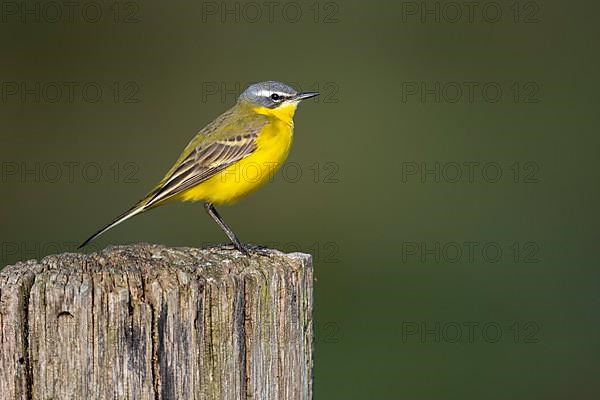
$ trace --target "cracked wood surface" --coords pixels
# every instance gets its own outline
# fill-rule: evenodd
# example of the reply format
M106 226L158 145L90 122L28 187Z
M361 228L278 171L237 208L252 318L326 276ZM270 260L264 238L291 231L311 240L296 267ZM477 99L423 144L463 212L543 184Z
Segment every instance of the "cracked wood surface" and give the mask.
M0 399L35 399L48 400L77 399L147 399L151 400L202 399L308 400L312 398L312 296L313 276L310 256L299 253L286 254L273 250L247 258L236 251L219 248L204 249L178 248L142 244L108 248L96 254L61 254L9 266L0 272Z

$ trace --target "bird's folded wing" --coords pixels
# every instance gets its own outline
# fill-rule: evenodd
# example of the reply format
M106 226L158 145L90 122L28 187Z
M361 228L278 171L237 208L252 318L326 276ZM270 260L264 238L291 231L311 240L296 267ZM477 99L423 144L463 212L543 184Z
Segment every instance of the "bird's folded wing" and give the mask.
M144 208L150 208L159 204L211 178L221 171L253 153L256 149L256 140L260 131L264 125L259 128L236 136L220 139L207 144L202 144L191 151L189 155L171 170L169 175L164 178L160 185L151 192L144 203Z

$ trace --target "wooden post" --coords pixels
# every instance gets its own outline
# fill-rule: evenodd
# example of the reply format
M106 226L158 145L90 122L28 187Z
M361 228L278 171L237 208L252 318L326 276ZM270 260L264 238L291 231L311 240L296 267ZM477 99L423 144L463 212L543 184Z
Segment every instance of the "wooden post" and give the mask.
M219 248L204 249L170 248L154 245L116 246L93 254L63 254L46 257L41 261L22 262L0 271L0 400L54 399L139 399L158 400L199 399L308 400L312 398L312 294L313 276L310 256L302 253L284 254L274 250L248 258L236 251Z

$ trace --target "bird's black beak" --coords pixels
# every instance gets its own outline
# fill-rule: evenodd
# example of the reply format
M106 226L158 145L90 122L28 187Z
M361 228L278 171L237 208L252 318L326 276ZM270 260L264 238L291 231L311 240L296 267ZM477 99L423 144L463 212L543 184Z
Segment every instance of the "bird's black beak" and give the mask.
M303 92L305 93L300 93L295 96L295 99L298 100L303 100L318 96L320 94L317 92Z

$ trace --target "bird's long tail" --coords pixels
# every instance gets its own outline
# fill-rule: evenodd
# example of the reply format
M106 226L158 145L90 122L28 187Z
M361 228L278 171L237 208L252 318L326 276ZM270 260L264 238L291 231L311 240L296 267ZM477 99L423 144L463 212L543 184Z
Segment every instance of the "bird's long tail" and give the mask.
M79 249L85 246L90 242L110 229L130 218L146 210L147 209L141 201L133 207L127 211L120 215L109 224L104 227L95 233L81 244L78 248Z

